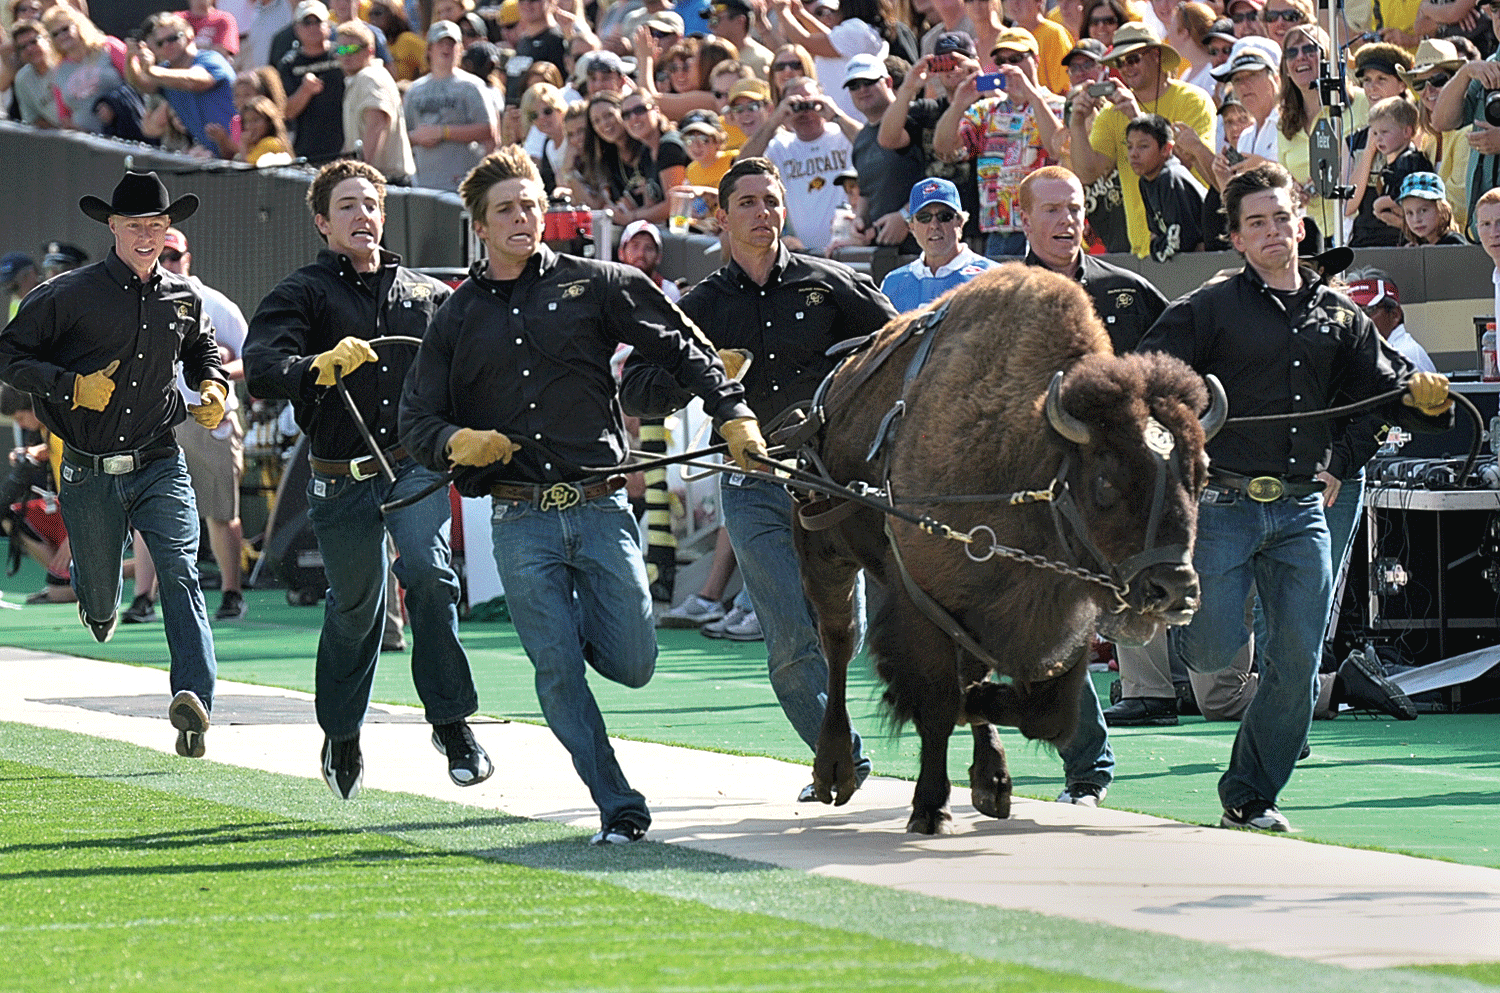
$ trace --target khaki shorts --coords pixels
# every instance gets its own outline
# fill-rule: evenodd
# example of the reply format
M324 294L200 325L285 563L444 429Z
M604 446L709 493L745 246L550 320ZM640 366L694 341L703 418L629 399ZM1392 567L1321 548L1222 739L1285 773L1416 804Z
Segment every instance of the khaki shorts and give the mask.
M176 426L175 436L184 453L200 516L208 520L229 521L239 517L240 482L243 470L243 433L236 410L226 413L224 423L232 424L229 438L216 439L211 432L190 419Z

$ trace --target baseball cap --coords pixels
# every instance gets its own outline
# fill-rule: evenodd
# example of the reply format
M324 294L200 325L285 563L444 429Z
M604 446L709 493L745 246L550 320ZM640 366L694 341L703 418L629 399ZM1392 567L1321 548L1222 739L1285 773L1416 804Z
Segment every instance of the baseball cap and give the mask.
M1012 27L1004 29L999 33L991 50L990 55L1003 50L1028 52L1034 55L1039 55L1039 47L1034 35L1029 31L1020 27Z
M933 177L927 177L917 182L911 190L907 210L908 216L913 216L926 206L935 203L940 203L950 206L957 211L963 211L957 187L949 180Z
M744 97L764 101L769 101L771 97L769 86L765 81L758 79L743 79L733 85L729 92L728 103L731 107L738 99Z
M933 50L934 55L953 53L963 54L972 58L978 54L974 40L969 33L962 31L951 31L939 34L935 40Z
M1402 182L1397 200L1414 197L1437 201L1446 199L1446 190L1442 179L1435 173L1426 171L1410 173Z
M519 23L520 17L519 0L505 0L500 4L496 17L496 22L502 26L512 26Z
M1232 45L1239 40L1233 32L1233 23L1228 17L1222 17L1215 20L1201 39L1205 42L1211 39L1216 39L1228 41Z
M649 234L660 248L662 241L659 228L651 222L646 220L636 220L625 227L622 233L620 242L622 246L630 241L634 236L643 232Z
M714 13L750 13L753 9L747 0L715 0L710 4L706 5L700 9L700 15L706 18Z
M75 268L89 261L89 254L77 246L66 243L49 242L45 249L43 261L44 267L60 267Z
M849 59L847 63L842 85L847 87L849 83L858 80L876 80L889 78L889 73L882 58L871 54L858 54Z
M645 22L648 29L663 34L671 34L682 35L685 31L685 25L681 16L674 11L664 10L654 14Z
M461 33L465 25L472 32L481 38L487 38L488 34L484 19L477 13L470 11L465 13L461 19L464 23L459 25Z
M1236 40L1227 61L1222 65L1211 69L1210 74L1217 80L1228 80L1236 73L1249 70L1267 70L1275 74L1279 69L1281 56L1280 48L1268 38L1257 36L1249 36Z
M9 285L15 282L20 273L29 268L36 269L36 264L33 258L21 252L10 252L0 257L0 285Z
M1106 49L1102 42L1092 38L1085 38L1078 41L1073 47L1061 60L1061 64L1065 67L1077 56L1083 56L1097 63L1103 60Z
M185 237L181 231L175 228L170 228L164 237L164 248L168 249L181 253L187 252L187 243Z
M685 135L691 132L701 133L713 136L718 136L724 133L721 120L718 114L712 110L698 109L684 114L679 121L678 130L680 134Z
M1355 303L1362 308L1375 306L1387 300L1394 304L1400 304L1398 288L1393 282L1382 278L1368 278L1350 282L1346 292Z
M858 183L859 178L857 170L851 169L844 169L837 174L833 181L834 185L841 186L850 181Z
M315 16L320 20L326 22L330 20L329 10L321 0L302 0L297 5L294 12L294 21L299 22L309 16Z
M433 23L428 30L426 38L427 44L430 45L444 39L450 39L461 44L462 34L457 24L451 21L442 20Z

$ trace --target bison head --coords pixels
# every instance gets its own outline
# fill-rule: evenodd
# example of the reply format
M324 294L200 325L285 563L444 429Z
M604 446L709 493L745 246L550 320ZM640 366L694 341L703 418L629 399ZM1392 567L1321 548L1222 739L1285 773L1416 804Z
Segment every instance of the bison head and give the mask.
M1144 644L1164 624L1186 624L1198 606L1199 590L1192 562L1198 499L1207 480L1206 441L1226 420L1227 403L1216 379L1206 385L1187 365L1170 356L1155 354L1122 356L1090 355L1053 379L1044 402L1049 425L1069 443L1062 486L1054 500L1054 514L1061 538L1081 567L1110 576L1116 589L1099 591L1107 606L1101 615L1100 634L1124 644Z

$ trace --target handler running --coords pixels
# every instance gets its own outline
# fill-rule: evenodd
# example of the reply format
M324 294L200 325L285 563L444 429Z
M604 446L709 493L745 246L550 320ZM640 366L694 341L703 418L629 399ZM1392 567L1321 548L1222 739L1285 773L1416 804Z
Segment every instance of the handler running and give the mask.
M415 496L441 477L415 462L397 443L397 415L401 386L414 353L410 344L386 343L377 352L367 341L386 336L423 337L434 313L450 292L445 284L400 266L400 258L382 249L385 185L383 174L366 163L342 160L321 168L306 194L315 226L328 245L312 263L293 272L271 291L252 318L243 353L248 388L257 397L290 399L312 452L308 513L321 552L329 586L316 664L316 714L326 736L321 755L323 777L337 797L352 801L361 789L363 769L359 738L380 651L386 605L387 531L397 547L395 573L404 588L413 634L411 674L433 732L432 745L448 759L450 779L458 786L472 786L490 777L494 767L464 719L477 710L477 694L457 629L458 582L443 529L451 515L447 488L438 488L414 504L385 513L381 505ZM336 369L395 476L388 482L335 386Z
M534 666L538 698L548 725L566 748L602 815L593 844L621 844L642 839L652 820L643 795L631 788L619 766L586 677L586 663L607 679L635 688L650 681L657 653L652 604L635 520L617 477L586 482L627 459L629 446L609 361L621 342L669 370L674 379L700 396L742 467L767 451L739 384L727 378L710 344L642 271L628 266L554 254L541 240L547 197L535 164L518 146L508 146L488 156L466 176L459 190L489 255L438 311L401 399L401 437L415 457L432 469L463 467L454 483L464 495L493 497L493 551L516 631Z
M165 632L171 658L169 719L178 732L176 751L186 757L203 757L216 679L216 658L197 568L199 526L193 489L172 429L189 415L210 430L223 419L228 387L212 328L189 281L158 266L167 231L196 212L199 198L189 193L172 202L156 173L126 173L107 203L95 196L83 196L79 206L89 218L108 224L115 241L112 252L100 262L55 277L30 292L0 338L0 379L34 396L36 416L63 445L61 509L73 549L72 584L78 598L80 618L101 644L113 637L122 590L122 559L132 526L140 530L158 567ZM201 403L187 405L175 385L179 361L187 382L196 383Z
M1328 466L1332 439L1330 420L1236 424L1235 417L1313 412L1399 390L1406 392L1376 410L1412 431L1438 432L1453 426L1448 381L1437 373L1415 372L1409 362L1385 342L1356 303L1327 286L1316 269L1299 266L1297 248L1305 229L1289 171L1271 162L1235 176L1222 191L1230 241L1247 260L1242 272L1208 284L1171 304L1139 343L1139 351L1163 351L1181 358L1201 374L1218 375L1227 393L1232 419L1206 446L1211 463L1208 487L1201 498L1194 560L1203 600L1191 623L1169 633L1187 667L1201 673L1226 668L1249 638L1244 607L1253 582L1262 601L1267 634L1260 652L1260 687L1241 720L1228 767L1219 782L1223 827L1287 832L1290 823L1275 805L1306 742L1318 688L1316 677L1332 594L1332 567L1319 472Z

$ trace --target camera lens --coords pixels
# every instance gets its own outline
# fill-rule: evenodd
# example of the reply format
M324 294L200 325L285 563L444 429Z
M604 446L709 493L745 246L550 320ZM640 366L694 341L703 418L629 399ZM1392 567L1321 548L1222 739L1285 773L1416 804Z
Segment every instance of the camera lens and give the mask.
M1500 90L1492 90L1486 92L1484 100L1484 115L1487 122L1490 126L1500 127Z

